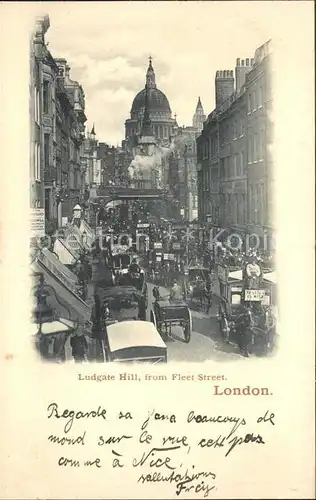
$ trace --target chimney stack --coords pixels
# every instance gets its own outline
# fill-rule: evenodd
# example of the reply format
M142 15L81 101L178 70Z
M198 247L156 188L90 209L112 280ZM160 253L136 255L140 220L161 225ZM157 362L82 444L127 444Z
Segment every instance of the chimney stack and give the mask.
M245 83L246 78L246 74L250 72L252 69L254 60L252 58L248 58L244 59L237 58L236 63L235 72L236 88L236 92L239 93L241 88Z
M227 100L234 92L234 75L232 70L216 70L215 84L216 102L216 107L220 106L223 102Z

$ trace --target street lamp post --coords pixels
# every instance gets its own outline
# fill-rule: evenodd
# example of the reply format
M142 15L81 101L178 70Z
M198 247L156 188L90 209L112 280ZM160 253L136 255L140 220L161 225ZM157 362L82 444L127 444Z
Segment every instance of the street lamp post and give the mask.
M73 209L73 218L76 219L81 219L82 209L80 205L78 203Z
M185 220L188 220L188 209L189 199L188 192L189 194L188 183L188 161L187 154L188 148L186 144L184 147L184 191L185 195L184 200L185 201L184 214Z

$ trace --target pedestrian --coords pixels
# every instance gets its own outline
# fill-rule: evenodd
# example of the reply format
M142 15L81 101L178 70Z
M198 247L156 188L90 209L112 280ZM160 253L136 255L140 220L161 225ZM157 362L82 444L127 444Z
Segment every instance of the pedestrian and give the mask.
M206 303L207 309L207 313L208 315L210 308L211 310L212 304L212 295L211 282L207 282L205 287Z
M87 361L87 358L88 344L84 334L83 328L79 327L75 333L71 338L70 342L72 349L72 353L75 363L81 363Z
M153 291L153 296L156 301L159 301L160 299L160 293L159 288L158 286L154 286Z
M246 303L240 307L240 313L236 321L236 327L237 341L242 355L249 358L249 351L252 341L252 337L251 328L253 324L253 319L250 307Z

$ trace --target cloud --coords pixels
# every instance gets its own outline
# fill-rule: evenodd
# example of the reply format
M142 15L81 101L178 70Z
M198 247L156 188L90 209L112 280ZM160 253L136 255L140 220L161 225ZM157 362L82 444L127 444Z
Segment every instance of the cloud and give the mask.
M178 123L190 125L199 95L206 113L210 113L214 107L214 77L217 69L234 69L236 58L252 57L257 47L278 32L279 25L275 20L281 16L275 14L276 10L283 12L282 2L247 2L247 8L241 8L240 2L123 2L59 3L49 3L51 25L46 36L53 57L65 57L71 68L71 76L83 86L86 97L86 112L89 124L95 122L99 140L116 142L124 139L124 122L128 118L133 99L144 86L149 54L153 56L157 86L167 95L173 113L177 113Z

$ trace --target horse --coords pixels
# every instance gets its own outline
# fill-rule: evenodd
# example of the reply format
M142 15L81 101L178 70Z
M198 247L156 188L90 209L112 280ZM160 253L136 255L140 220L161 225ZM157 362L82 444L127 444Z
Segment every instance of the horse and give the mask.
M210 307L211 307L212 301L212 297L211 290L207 288L205 282L196 282L194 286L192 287L191 298L194 299L198 300L200 310L207 311L207 313Z

